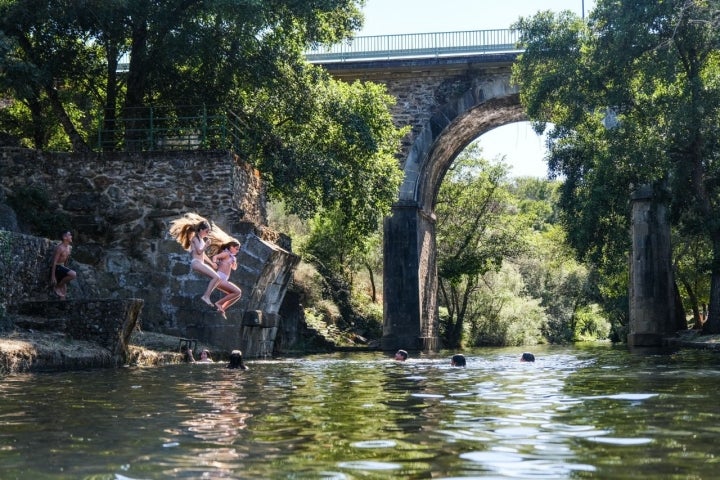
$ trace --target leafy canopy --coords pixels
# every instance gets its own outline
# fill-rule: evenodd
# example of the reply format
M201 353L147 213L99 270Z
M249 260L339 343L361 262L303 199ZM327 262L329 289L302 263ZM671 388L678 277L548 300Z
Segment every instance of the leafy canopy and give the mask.
M718 51L720 44L720 8L717 1L699 0L599 0L587 23L567 12L556 15L546 12L518 21L524 53L514 67L512 75L521 88L521 100L538 128L551 121L549 166L554 172L565 176L561 206L570 241L584 258L590 259L608 272L619 272L625 268L628 250L629 202L631 191L642 184L655 186L658 197L671 206L671 221L682 232L703 232L715 251L710 325L720 332L720 222L716 213L720 205L718 149L720 138L720 101Z

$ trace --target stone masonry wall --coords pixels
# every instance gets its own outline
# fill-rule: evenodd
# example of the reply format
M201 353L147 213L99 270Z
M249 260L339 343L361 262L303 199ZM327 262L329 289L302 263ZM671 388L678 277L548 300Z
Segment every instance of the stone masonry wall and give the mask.
M273 313L277 311L297 257L283 247L290 247L287 239L267 229L264 187L259 173L228 152L176 152L100 155L47 154L25 149L0 149L0 198L12 197L27 187L47 192L52 208L71 219L74 239L70 266L78 271L78 279L68 286L68 298L139 298L144 300L141 324L145 329L183 336L198 333L226 340L228 349L236 348L244 308L260 309ZM226 321L198 299L209 279L189 271L190 256L167 233L170 221L190 211L204 215L243 243L238 259L240 267L230 278L243 289L243 299L230 310ZM35 272L36 278L0 282L1 305L51 298L46 279L52 253L59 240L15 235L3 245L2 228L0 224L0 242L4 277L9 280L17 262L34 264L22 272ZM273 293L269 301L251 301L256 284L267 284ZM263 252L265 264L255 261L259 251L276 252L273 256ZM22 223L22 212L17 212L18 224ZM216 301L221 293L216 291L213 297Z
M3 304L11 304L31 298L30 292L43 292L38 295L45 299L48 290L49 274L49 266L56 243L47 239L0 230L0 298Z
M359 71L336 69L331 69L331 74L338 79L350 82L356 80L371 81L385 85L389 94L396 98L396 104L390 109L396 126L410 126L412 131L402 140L402 148L399 158L401 163L405 161L412 146L433 115L444 105L471 89L481 90L490 89L499 81L505 81L508 75L507 66L502 65L492 68L482 66L482 73L473 70L466 64L460 64L454 68L415 68L406 70L400 69L390 72L380 67L376 70L364 69Z

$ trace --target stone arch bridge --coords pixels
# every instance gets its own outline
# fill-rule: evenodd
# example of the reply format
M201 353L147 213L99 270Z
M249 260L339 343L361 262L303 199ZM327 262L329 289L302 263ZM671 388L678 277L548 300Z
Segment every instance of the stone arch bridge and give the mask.
M510 81L511 66L519 53L508 44L502 44L495 51L410 57L354 59L308 57L312 61L321 64L337 79L350 82L357 80L381 83L398 100L391 113L397 126L411 125L411 132L404 138L399 160L404 173L404 180L391 214L384 222L384 320L382 348L387 351L401 348L415 350L435 350L439 348L435 220L434 205L441 182L456 156L477 137L497 127L527 119L520 104L518 90ZM665 335L676 330L674 295L669 253L669 232L665 235L664 210L656 208L651 196L636 195L634 224L640 226L633 238L635 247L632 264L630 344L657 346ZM657 223L663 226L658 234Z

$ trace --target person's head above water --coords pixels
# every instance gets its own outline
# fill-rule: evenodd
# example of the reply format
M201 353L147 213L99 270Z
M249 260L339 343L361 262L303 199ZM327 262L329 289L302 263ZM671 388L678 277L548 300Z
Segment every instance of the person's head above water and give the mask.
M246 370L248 367L244 364L243 359L242 352L239 350L233 350L230 355L229 363L226 367L232 369L237 369Z
M456 354L452 356L451 360L451 364L452 366L461 367L465 367L466 365L466 360L463 354Z
M400 349L402 350L398 350L395 354L395 360L402 361L403 361L407 360L408 356L408 352L404 350Z
M533 362L535 361L535 357L532 353L526 352L522 354L520 361L523 362Z

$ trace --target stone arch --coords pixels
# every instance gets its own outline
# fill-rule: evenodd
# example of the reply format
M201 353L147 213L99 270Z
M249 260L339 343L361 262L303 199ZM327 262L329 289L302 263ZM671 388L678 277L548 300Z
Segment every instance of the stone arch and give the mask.
M422 129L411 146L403 166L404 176L398 199L384 225L384 319L382 345L383 350L394 350L401 348L419 350L435 350L439 348L435 223L434 206L441 182L457 155L473 140L487 131L505 124L526 120L516 89L510 86L505 79L473 87L438 109Z

